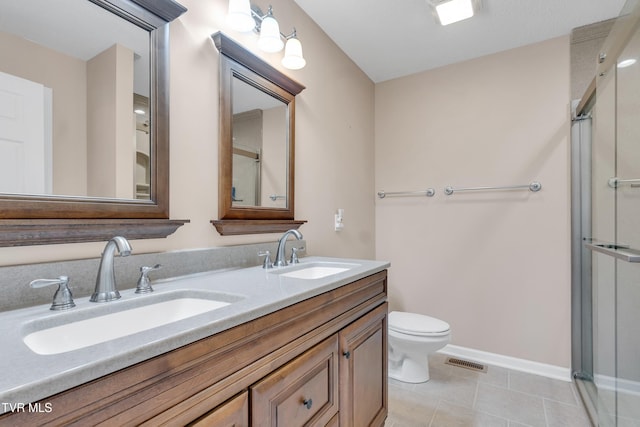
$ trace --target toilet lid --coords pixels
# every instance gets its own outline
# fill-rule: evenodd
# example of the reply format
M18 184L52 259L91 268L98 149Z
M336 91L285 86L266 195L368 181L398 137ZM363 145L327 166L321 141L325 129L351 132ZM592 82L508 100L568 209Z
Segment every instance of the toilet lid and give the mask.
M394 311L389 313L388 320L389 329L397 332L414 335L420 335L422 336L436 334L440 335L445 332L448 332L450 328L449 324L441 320L421 314Z

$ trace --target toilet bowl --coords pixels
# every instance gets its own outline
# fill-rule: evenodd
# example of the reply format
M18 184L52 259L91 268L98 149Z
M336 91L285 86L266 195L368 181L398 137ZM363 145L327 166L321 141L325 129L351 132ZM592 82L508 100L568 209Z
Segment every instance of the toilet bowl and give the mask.
M389 377L403 382L414 383L426 382L430 378L429 374L428 355L444 347L451 340L449 324L439 319L415 313L394 311L389 313L388 320L388 328L389 366L388 373Z

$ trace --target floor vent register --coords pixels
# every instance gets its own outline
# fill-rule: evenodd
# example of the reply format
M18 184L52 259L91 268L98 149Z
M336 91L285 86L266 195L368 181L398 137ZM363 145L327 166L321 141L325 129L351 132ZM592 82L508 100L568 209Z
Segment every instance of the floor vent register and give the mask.
M488 368L487 366L479 363L474 362L452 357L448 357L445 362L446 364L463 368L478 372L486 373Z

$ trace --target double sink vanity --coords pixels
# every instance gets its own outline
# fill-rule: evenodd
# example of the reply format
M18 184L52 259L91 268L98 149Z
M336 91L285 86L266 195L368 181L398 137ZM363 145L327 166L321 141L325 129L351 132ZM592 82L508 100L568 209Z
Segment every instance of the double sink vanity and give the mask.
M74 308L52 312L46 304L0 313L0 338L3 350L0 401L4 402L0 425L96 425L104 422L113 425L185 425L191 423L206 425L382 425L386 416L387 387L386 262L305 256L298 264L268 269L257 267L220 270L155 281L153 293L136 294L133 289L122 290L120 299L98 304L79 297Z

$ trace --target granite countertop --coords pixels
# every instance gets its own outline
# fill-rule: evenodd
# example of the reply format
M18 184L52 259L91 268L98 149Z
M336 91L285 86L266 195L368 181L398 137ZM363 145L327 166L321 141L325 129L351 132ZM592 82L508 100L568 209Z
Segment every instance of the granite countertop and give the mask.
M75 299L76 307L70 310L59 312L49 310L49 304L0 313L0 338L2 351L0 385L0 413L8 412L11 404L34 402L63 391L249 321L383 270L389 267L389 262L353 259L318 257L302 257L299 264L266 270L260 267L213 271L153 282L154 292L150 294L135 294L133 288L122 291L120 300L104 303L90 303L88 297ZM212 292L231 303L218 309L154 328L76 350L47 355L36 354L23 341L23 337L33 331L112 312L148 304L150 297L157 301L166 300L186 290L194 295ZM316 279L308 279L289 277L282 274L314 265L349 268L345 271Z

